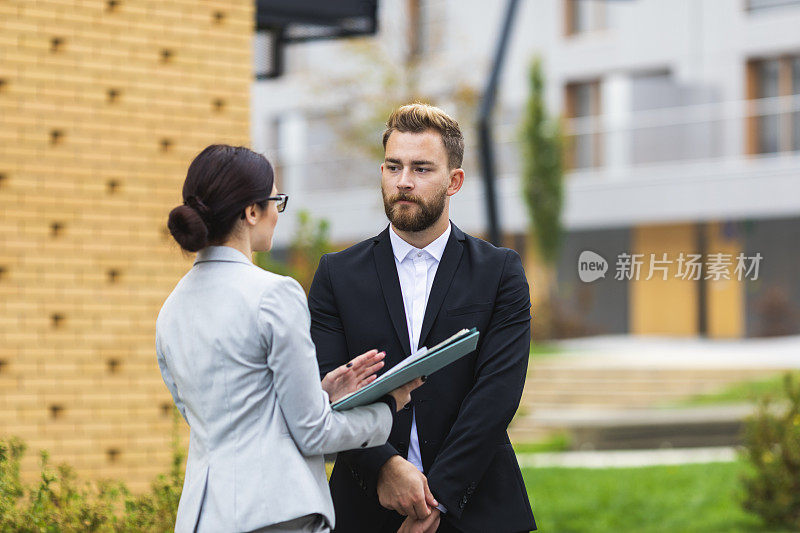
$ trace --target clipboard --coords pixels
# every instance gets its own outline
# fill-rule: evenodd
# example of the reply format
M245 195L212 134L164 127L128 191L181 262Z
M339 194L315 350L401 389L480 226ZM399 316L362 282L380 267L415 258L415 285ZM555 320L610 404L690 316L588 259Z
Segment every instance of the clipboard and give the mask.
M423 348L388 370L380 377L368 385L344 397L331 405L332 409L341 411L373 403L380 398L400 386L424 375L429 375L470 353L476 349L479 335L477 328L462 330L430 349Z

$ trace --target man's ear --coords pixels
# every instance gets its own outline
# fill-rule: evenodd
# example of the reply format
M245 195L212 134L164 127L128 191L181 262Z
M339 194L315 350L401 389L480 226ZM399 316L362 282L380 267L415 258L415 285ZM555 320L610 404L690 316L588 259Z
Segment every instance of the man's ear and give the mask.
M450 170L450 181L449 185L447 189L447 195L451 196L457 193L463 185L465 177L464 169L459 168Z

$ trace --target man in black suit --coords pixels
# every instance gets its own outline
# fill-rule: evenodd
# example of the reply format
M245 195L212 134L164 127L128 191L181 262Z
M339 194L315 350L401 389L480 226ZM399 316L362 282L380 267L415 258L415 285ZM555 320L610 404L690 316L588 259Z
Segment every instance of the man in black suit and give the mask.
M376 347L386 352L386 370L422 346L433 346L462 328L477 327L480 333L477 350L430 376L425 384L412 393L412 402L397 415L388 443L380 447L339 453L330 482L337 519L336 531L346 533L462 531L469 533L516 533L536 528L521 473L506 431L518 407L526 375L530 338L530 293L519 255L463 233L449 219L449 200L463 186L463 138L457 123L438 108L417 103L399 108L389 118L383 139L385 158L381 168L383 201L390 226L377 236L321 259L309 295L313 335L322 375L347 362L354 355Z

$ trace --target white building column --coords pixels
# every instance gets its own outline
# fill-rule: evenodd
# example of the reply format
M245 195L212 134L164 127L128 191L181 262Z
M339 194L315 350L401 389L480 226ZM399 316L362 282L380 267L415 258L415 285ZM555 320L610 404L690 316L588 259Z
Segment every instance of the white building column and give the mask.
M631 161L631 153L630 126L632 118L631 106L632 102L632 82L628 73L622 72L612 72L602 79L600 91L601 104L600 108L602 119L601 127L603 132L603 165L608 176L613 177L621 176L629 168Z
M305 190L305 166L306 128L307 124L303 113L296 111L291 111L282 116L278 125L278 149L281 155L283 170L283 183L287 194L300 193Z

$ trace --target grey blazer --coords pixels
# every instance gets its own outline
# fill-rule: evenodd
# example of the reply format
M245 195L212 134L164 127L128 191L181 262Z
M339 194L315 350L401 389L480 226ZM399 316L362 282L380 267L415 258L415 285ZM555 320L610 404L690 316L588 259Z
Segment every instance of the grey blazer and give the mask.
M344 412L331 411L327 394L321 389L315 349L309 334L310 322L305 294L295 280L262 270L235 248L216 246L200 250L191 270L181 279L160 310L156 326L156 350L162 377L191 431L184 484L177 515L175 531L248 531L315 513L323 515L330 527L334 527L334 512L326 477L323 454L385 444L392 426L393 414L387 404L380 403Z

